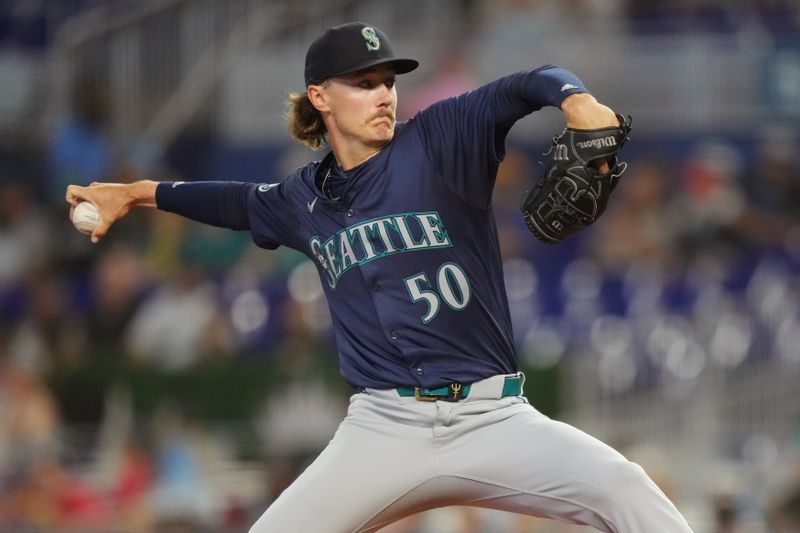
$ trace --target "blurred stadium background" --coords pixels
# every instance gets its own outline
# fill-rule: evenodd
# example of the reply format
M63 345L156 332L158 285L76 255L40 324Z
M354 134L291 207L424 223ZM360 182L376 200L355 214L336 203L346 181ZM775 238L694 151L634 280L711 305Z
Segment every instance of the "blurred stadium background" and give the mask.
M800 532L800 176L795 158L800 150L800 4L795 0L373 0L4 0L0 2L0 532L239 532L246 528L332 436L351 392L338 375L326 306L314 268L295 251L258 251L245 234L208 228L148 209L133 213L96 247L71 227L63 197L66 184L154 179L275 181L317 155L291 142L282 117L287 91L301 89L304 48L324 27L349 20L366 20L388 32L397 51L423 60L420 70L399 80L401 119L439 99L519 69L555 62L576 71L603 102L634 117L632 141L624 150L631 166L608 212L597 226L555 248L538 244L517 214L519 198L538 176L537 160L563 122L557 110L545 110L514 128L495 194L509 296L530 399L539 409L600 437L641 463L682 509L698 533ZM587 530L511 515L457 508L433 511L388 528L386 532L561 533Z

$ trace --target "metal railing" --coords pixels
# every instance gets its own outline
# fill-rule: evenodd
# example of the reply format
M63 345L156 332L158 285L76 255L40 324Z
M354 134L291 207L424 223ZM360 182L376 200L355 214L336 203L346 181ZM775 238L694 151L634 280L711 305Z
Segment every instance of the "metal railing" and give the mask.
M109 132L115 140L127 142L142 136L163 147L194 119L200 117L213 122L213 106L208 105L220 85L240 58L258 50L264 42L283 38L287 32L310 24L359 3L352 0L316 0L304 2L302 11L291 1L217 0L159 0L115 16L109 16L109 10L105 5L85 13L65 23L56 37L51 60L52 83L51 100L47 116L51 126L65 117L70 111L70 93L81 80L96 80L106 88L110 100L108 110Z

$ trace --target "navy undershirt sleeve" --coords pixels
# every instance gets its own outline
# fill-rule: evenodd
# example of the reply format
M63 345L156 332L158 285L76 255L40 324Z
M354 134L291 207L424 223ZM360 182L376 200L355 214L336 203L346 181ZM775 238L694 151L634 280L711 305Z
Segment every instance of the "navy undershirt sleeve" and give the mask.
M498 80L495 95L495 123L498 130L507 130L519 119L545 106L560 107L564 99L571 94L589 92L582 81L573 73L561 67L549 65L537 69L515 73Z
M175 213L190 219L210 225L238 230L246 230L250 229L247 204L248 192L256 187L254 184L231 181L204 181L202 182L163 182L158 185L156 191L156 204L159 209Z

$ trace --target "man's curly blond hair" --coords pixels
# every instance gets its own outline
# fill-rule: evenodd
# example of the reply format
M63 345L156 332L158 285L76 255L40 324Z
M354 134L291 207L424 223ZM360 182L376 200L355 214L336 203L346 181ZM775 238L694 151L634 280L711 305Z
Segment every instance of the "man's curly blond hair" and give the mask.
M291 92L289 95L287 117L288 127L293 138L315 150L320 148L327 143L327 130L320 113L309 100L307 93L303 93Z

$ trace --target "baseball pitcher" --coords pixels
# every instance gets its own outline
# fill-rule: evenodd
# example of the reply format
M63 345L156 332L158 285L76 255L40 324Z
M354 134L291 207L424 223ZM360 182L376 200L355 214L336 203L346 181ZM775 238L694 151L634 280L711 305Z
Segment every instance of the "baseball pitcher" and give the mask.
M526 400L514 345L491 196L507 133L517 121L547 105L562 109L567 128L554 139L549 168L521 204L530 231L545 242L556 243L597 220L626 165L616 157L628 137L631 121L598 102L575 74L553 65L514 73L462 95L440 101L405 122L396 123L396 77L418 67L417 60L396 57L385 34L372 25L351 23L329 28L307 49L304 92L291 95L289 125L294 138L310 146L330 148L325 156L275 183L145 181L68 188L66 198L73 207L83 200L95 203L101 216L91 240L98 243L113 223L135 206L152 206L212 225L250 232L256 245L270 250L285 245L305 253L315 263L330 307L342 375L354 388L347 414L326 449L254 524L250 532L369 533L414 512L454 504L487 507L591 526L601 531L621 533L690 533L687 522L645 472L609 446L575 428L542 415Z

